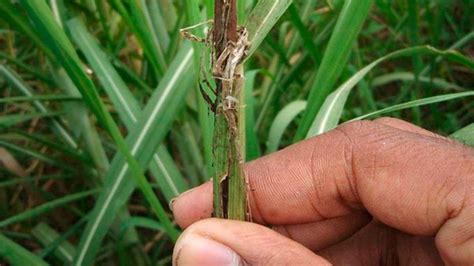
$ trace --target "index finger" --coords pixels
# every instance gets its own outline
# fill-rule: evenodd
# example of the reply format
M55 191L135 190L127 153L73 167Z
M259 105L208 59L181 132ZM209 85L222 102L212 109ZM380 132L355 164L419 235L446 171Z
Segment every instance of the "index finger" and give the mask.
M462 145L444 139L409 132L369 121L361 121L343 125L328 133L294 145L288 148L245 165L245 171L250 183L250 204L253 217L259 223L278 225L310 223L347 215L357 210L364 209L384 223L409 233L427 235L434 235L445 221L462 209L463 203L468 202L474 193L472 188L474 154L473 150ZM173 207L177 222L185 227L198 219L210 215L212 208L212 186L205 185L176 200Z

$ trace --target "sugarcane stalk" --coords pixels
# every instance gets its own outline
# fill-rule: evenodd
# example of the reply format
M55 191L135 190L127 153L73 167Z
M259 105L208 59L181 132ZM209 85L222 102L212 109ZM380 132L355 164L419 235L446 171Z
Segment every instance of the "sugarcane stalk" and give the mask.
M212 50L213 58L212 71L216 85L215 116L215 123L213 140L214 164L213 186L214 190L214 217L238 220L249 220L247 204L247 188L242 166L244 159L244 148L245 140L244 136L243 87L244 82L242 62L248 47L246 30L242 28L238 29L237 23L236 0L215 0L214 25L212 39Z

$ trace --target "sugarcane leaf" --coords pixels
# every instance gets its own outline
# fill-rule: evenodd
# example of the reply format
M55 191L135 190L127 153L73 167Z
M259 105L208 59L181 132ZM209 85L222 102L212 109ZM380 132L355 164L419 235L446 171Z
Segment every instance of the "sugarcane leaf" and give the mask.
M373 0L360 0L358 1L344 1L344 5L341 12L324 54L321 64L318 69L315 80L311 88L308 98L308 107L305 111L301 122L296 133L295 140L300 140L307 136L312 123L327 97L334 89L334 87L348 60L352 47L357 39L359 33L372 5Z
M249 57L253 54L263 41L267 35L287 9L292 2L292 0L260 0L251 12L248 17L245 26L247 29L249 34L250 48L249 46L248 57Z
M143 166L140 165L134 157L134 143L127 143L124 139L116 123L102 101L94 84L87 74L72 44L65 33L60 27L55 20L50 9L44 1L26 0L19 2L23 5L36 28L40 33L41 37L50 45L55 59L65 70L72 81L80 92L86 104L95 115L100 123L109 133L118 148L120 155L126 162L124 167L125 171L130 168L132 177L131 182L135 182L154 212L163 224L166 229L168 234L173 240L177 239L178 233L170 220L148 181L144 175ZM108 189L113 189L107 186Z
M351 121L360 120L375 116L392 112L409 108L420 106L437 103L456 99L461 98L474 96L474 91L467 91L469 92L464 92L447 94L429 97L421 99L411 101L400 104L393 105L389 107L352 119Z
M148 166L158 146L163 140L170 128L171 123L184 102L184 98L195 79L194 70L191 66L193 51L190 44L186 43L171 64L160 83L141 114L136 125L127 137L127 142L133 155L142 167ZM128 199L135 187L134 181L127 177L129 171L127 162L122 154L117 154L112 162L110 169L107 174L104 186L106 188L101 194L92 212L91 217L82 236L75 261L75 265L90 265L112 221L115 213ZM177 234L169 236L176 238Z
M474 61L473 61L453 50L448 50L442 51L429 46L420 46L416 47L408 48L393 52L376 60L359 71L332 93L328 96L310 128L306 137L307 138L323 133L336 127L339 122L342 112L348 96L351 91L357 84L361 80L374 68L383 61L395 58L402 57L411 56L415 54L420 55L441 55L448 59L462 64L471 68L474 66Z
M100 48L96 41L87 31L79 19L72 19L67 24L75 43L80 47L98 78L102 86L109 96L113 104L125 126L130 130L137 124L138 118L142 113L140 105L134 96L127 87L125 83L110 63L109 58ZM186 190L187 186L184 180L173 161L167 158L171 158L166 148L163 145L153 157L150 168L153 175L156 179L161 189L168 201L177 196Z
M257 74L261 71L257 70L250 70L245 73L245 109L246 113L245 114L246 146L246 160L249 161L255 159L259 157L261 153L258 141L256 130L255 118L256 100L253 94L254 90L255 81Z
M0 222L0 228L29 219L36 217L44 213L65 205L71 202L77 201L86 198L95 194L99 192L99 188L91 190L80 192L62 197L48 202L35 207L29 210L7 218L1 221Z
M69 264L73 262L74 254L75 254L75 250L74 246L63 237L55 230L46 224L44 223L40 223L32 229L32 234L35 238L39 240L43 246L48 246L55 243L56 241L59 242L54 249L54 255L65 264ZM61 240L63 241L58 241L58 239Z
M458 141L470 146L474 146L474 123L471 124L461 129L450 135L450 137Z
M277 115L273 121L271 126L267 143L267 148L266 152L269 153L273 152L277 150L280 144L283 135L285 131L290 124L301 112L305 110L307 103L306 101L299 100L290 103L283 108Z
M30 265L35 266L50 265L44 261L37 256L32 253L10 239L1 234L0 235L0 258L4 259L13 265Z
M65 114L62 112L51 112L47 113L34 113L20 114L6 115L0 116L0 128L6 128L11 127L17 124L21 123L37 118L44 118L60 116L60 115Z

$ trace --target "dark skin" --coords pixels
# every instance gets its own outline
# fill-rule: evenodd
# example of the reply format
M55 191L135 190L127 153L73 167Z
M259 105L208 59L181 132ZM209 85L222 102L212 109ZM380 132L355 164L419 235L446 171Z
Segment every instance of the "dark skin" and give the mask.
M244 166L251 187L250 202L254 223L241 222L209 218L212 212L212 184L206 183L181 195L173 203L173 211L177 222L185 231L176 244L173 260L174 265L246 265L444 265L474 265L474 149L453 141L397 119L383 118L378 120L347 123L327 133L291 146L283 150L249 163Z

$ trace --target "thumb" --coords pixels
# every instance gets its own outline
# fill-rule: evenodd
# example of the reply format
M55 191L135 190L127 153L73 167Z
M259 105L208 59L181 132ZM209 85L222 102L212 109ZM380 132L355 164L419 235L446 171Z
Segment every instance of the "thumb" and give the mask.
M251 223L227 220L215 219L206 219L195 223L185 230L177 242L173 254L173 265L248 265L331 265L328 261L316 255L303 246L263 226Z

